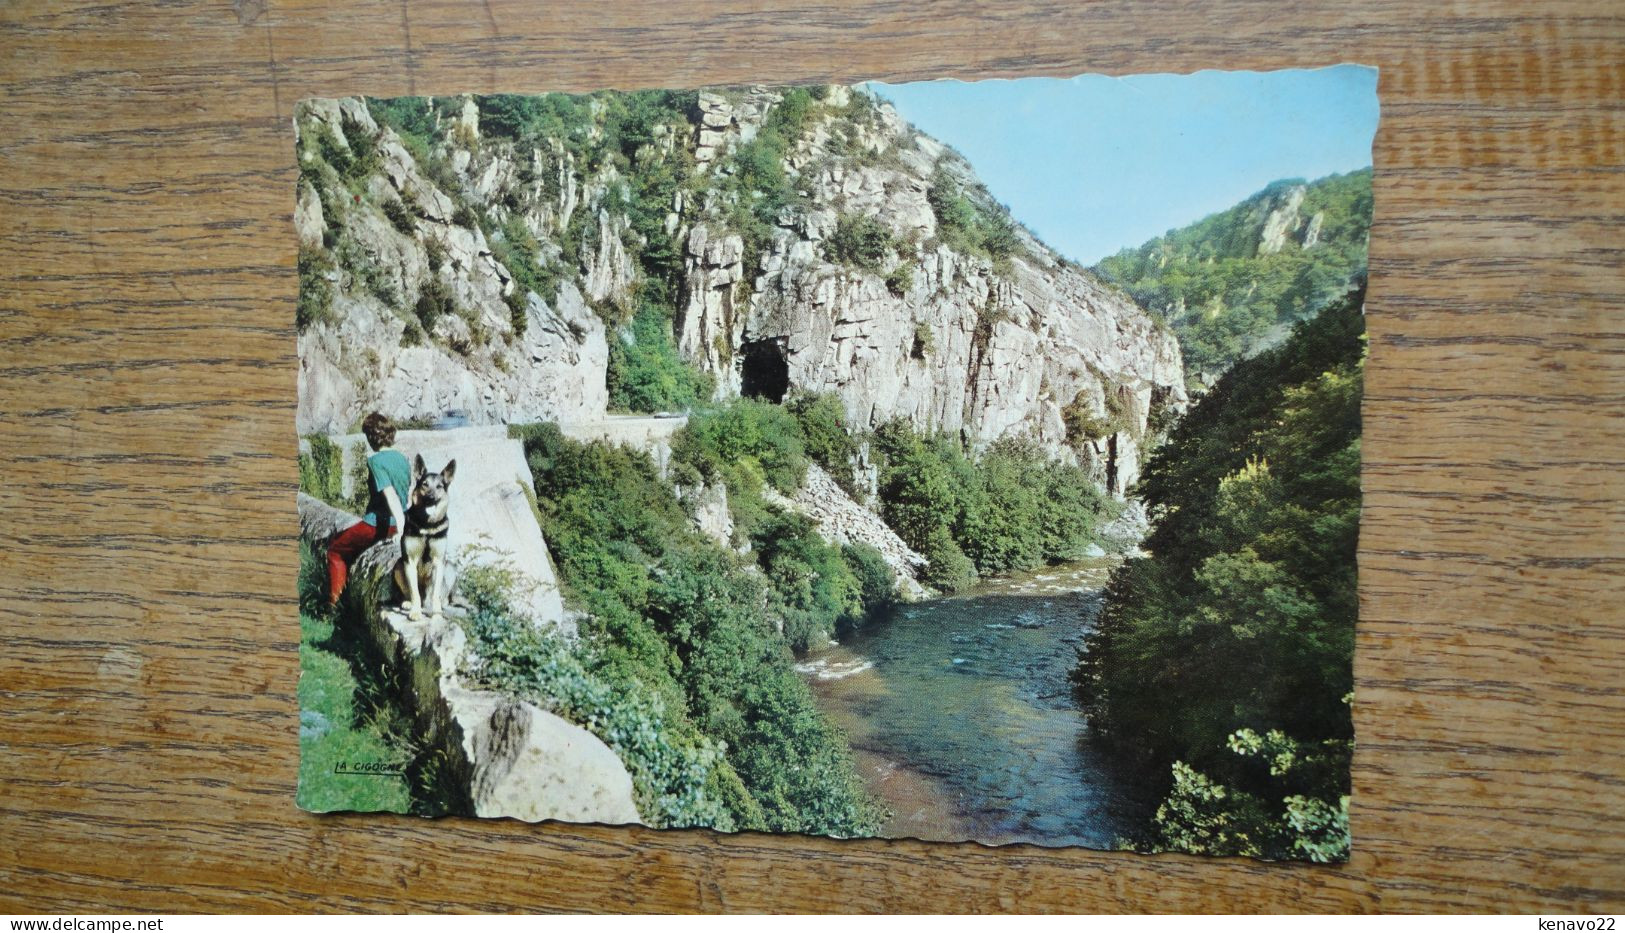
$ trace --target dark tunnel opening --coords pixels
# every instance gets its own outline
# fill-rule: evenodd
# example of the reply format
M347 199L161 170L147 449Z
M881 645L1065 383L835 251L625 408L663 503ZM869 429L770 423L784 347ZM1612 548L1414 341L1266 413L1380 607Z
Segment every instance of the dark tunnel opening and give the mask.
M782 341L778 339L766 339L744 344L740 349L741 383L741 395L781 404L789 390L788 362Z

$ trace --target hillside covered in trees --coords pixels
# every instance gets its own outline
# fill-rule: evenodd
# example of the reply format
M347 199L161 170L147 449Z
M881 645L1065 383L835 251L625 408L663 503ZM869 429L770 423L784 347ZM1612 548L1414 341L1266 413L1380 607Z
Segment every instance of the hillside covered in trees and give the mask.
M1357 613L1356 550L1360 508L1360 407L1364 354L1363 290L1337 300L1314 319L1297 324L1287 342L1234 365L1182 420L1149 462L1138 490L1155 518L1144 557L1127 560L1113 573L1097 629L1086 639L1073 677L1097 738L1141 763L1166 792L1147 846L1196 852L1333 861L1347 856L1353 638Z
M1164 319L1178 336L1192 389L1204 387L1237 361L1284 340L1295 322L1307 319L1365 279L1372 206L1370 168L1308 182L1299 179L1279 180L1236 206L1100 261L1093 271L1124 289L1141 305Z

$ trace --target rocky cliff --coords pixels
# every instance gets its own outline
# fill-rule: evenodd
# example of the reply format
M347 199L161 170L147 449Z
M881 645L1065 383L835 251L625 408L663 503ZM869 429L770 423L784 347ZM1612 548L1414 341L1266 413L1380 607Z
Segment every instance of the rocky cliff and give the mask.
M450 121L441 176L433 181L393 129L376 124L364 101L305 101L296 122L300 140L301 179L294 220L301 247L301 308L298 427L300 433L341 433L354 427L365 412L378 409L402 420L434 418L458 410L477 423L601 419L606 403L604 376L608 354L603 323L590 309L580 281L566 280L545 297L516 287L512 272L494 257L490 240L466 204L494 191L492 164L477 166L464 146L478 145L473 105L467 123ZM572 217L579 204L571 198L535 210L527 220L545 230Z
M885 102L845 87L577 97L307 101L297 114L301 175L296 221L301 243L300 430L337 433L373 407L407 419L463 409L474 422L600 420L640 336L634 322L653 314L683 360L707 374L714 397L746 394L778 400L795 391L835 393L860 430L900 417L926 430L955 432L974 447L1011 435L1030 436L1061 457L1081 460L1115 493L1133 483L1148 420L1159 408L1185 405L1180 351L1173 335L1124 296L1054 254L1012 221L956 153L913 129Z
M1184 405L1178 343L1142 310L1016 228L1004 249L990 248L954 227L945 204L979 219L1009 220L976 182L970 167L952 151L909 127L890 106L835 87L786 158L805 200L783 211L754 267L741 236L717 229L718 207L708 203L685 237L686 298L679 323L680 347L717 376L717 393L783 396L788 390L837 393L852 423L865 428L901 417L924 429L959 433L975 447L1011 435L1028 435L1061 455L1081 454L1117 492L1137 474L1137 447L1153 407ZM721 149L748 140L752 126L777 98L774 92L756 91L737 107L720 95L700 95L707 144ZM1113 423L1118 430L1089 432L1083 425Z

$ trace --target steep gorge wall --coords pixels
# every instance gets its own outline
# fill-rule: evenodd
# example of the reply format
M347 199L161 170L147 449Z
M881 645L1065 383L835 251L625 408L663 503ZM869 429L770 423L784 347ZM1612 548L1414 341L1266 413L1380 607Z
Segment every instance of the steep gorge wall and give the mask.
M827 109L800 138L786 162L806 196L803 206L783 211L764 254L751 260L741 236L720 223L721 205L707 205L684 238L686 290L678 326L681 349L717 377L718 394L780 395L786 391L833 392L842 400L852 425L866 429L899 417L924 430L954 432L978 448L1004 437L1027 437L1061 456L1092 464L1100 481L1119 494L1138 476L1138 451L1154 408L1186 404L1178 346L1172 334L1130 301L1020 231L1021 248L1005 262L948 246L930 197L943 176L973 192L976 180L968 165L939 143L914 131L883 101L861 122L842 115L851 93L836 87L825 100ZM777 95L756 89L737 105L718 95L701 95L701 140L717 152L747 142ZM831 259L831 236L856 217L882 224L892 243L868 268ZM1110 426L1111 430L1079 431L1078 424Z
M392 128L378 126L361 99L305 101L296 120L303 168L294 220L301 246L301 288L323 288L329 297L325 313L300 330L298 432L340 433L354 428L366 411L379 410L399 419L431 419L456 409L477 423L596 420L602 418L607 401L604 380L608 349L603 323L590 307L582 286L620 287L613 254L584 281L564 280L553 295L517 292L513 274L495 258L490 240L474 217L459 209L467 199L493 194L512 167L509 155L478 161L451 143L452 136L472 145L478 138L476 115L448 129L446 164L454 174L432 181ZM375 150L377 168L358 179L339 179L320 154L324 145L355 157L350 140L366 140ZM523 211L525 222L543 234L567 224L581 208L576 184L565 197ZM427 329L417 307L427 296L438 306ZM400 205L400 224L385 213L390 204Z
M428 151L377 121L362 100L306 102L297 119L303 172L296 215L304 281L327 283L329 308L301 330L299 429L332 433L349 428L368 410L424 419L460 408L476 423L603 420L611 343L630 338L618 328L650 273L648 256L675 253L679 267L671 334L683 356L715 378L717 397L833 391L859 430L901 417L923 430L953 432L977 448L1009 436L1034 440L1057 456L1082 462L1115 494L1132 485L1152 413L1186 404L1175 337L1128 300L1017 228L1018 249L997 258L956 243L938 216L932 188L947 179L988 216L1005 217L960 156L906 124L888 103L833 86L794 125L778 166L794 194L764 232L744 229L735 157L785 104L783 91L700 92L688 112L645 128L648 141L620 161L591 154L592 141L604 133L602 98L588 99L581 124L563 136L512 138L481 130L481 105L471 98L433 112ZM635 173L659 171L680 177L661 224L634 229ZM861 265L832 256L831 240L856 218L880 225L887 241L882 254ZM368 150L374 140L376 168L346 172L344 150ZM514 264L557 270L540 284Z
M450 489L451 522L446 541L448 558L444 591L450 594L464 569L485 566L501 568L515 576L516 585L510 596L513 605L524 615L568 634L573 632L547 546L533 511L534 485L520 441L509 438L505 427L491 426L439 431L399 431L394 446L409 459L422 455L429 470L438 471L454 460L458 464ZM347 484L360 474L359 463L368 448L360 434L330 437L343 453L343 476Z

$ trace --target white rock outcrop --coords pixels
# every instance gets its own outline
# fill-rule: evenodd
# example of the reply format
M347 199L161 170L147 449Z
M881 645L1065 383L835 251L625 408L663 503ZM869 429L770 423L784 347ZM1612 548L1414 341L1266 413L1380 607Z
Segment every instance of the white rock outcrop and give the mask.
M739 548L748 549L748 545L737 545L734 541L735 524L730 510L726 485L718 480L710 484L693 487L678 485L675 490L678 498L689 511L695 528L719 545L732 549Z
M712 235L707 224L699 223L690 230L685 246L686 299L677 334L678 347L685 357L717 376L716 397L723 398L740 393L738 371L733 364L734 349L738 346L744 318L736 314L736 299L743 281L743 240L736 234Z
M1318 245L1325 218L1324 211L1315 213L1308 221L1302 237L1302 247L1306 250L1311 249Z
M906 599L924 599L929 592L916 580L928 563L925 557L912 549L875 513L856 502L818 464L810 464L806 478L794 496L787 497L768 486L763 489L764 498L770 503L812 519L823 539L835 544L867 544L878 550L893 572L898 591Z
M481 227L434 181L392 130L379 128L360 99L306 101L294 123L302 143L325 138L330 146L348 151L347 134L372 140L379 169L364 181L365 194L353 194L334 179L325 179L325 200L308 180L301 183L294 221L302 246L315 250L329 226L342 235L344 249L325 273L330 309L299 332L299 433L337 433L353 428L368 411L381 411L397 419L432 418L457 410L476 424L600 419L607 405L608 336L588 300L626 300L632 267L615 229L603 236L584 281L594 292L586 296L572 280L560 281L554 294L515 294L514 274L497 261ZM463 163L475 184L494 186L517 172L508 153ZM447 147L478 138L478 112L470 100L447 132ZM559 213L552 203L531 225L545 236ZM437 293L450 300L420 311L420 301Z
M1291 243L1307 250L1318 246L1325 219L1324 211L1317 211L1308 216L1304 215L1303 207L1309 187L1300 183L1288 186L1266 190L1252 210L1250 219L1259 226L1257 256L1276 254Z
M1299 211L1306 193L1305 186L1295 185L1280 193L1268 203L1256 253L1261 256L1279 252L1287 243L1289 235L1297 231L1301 223Z

